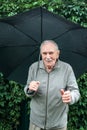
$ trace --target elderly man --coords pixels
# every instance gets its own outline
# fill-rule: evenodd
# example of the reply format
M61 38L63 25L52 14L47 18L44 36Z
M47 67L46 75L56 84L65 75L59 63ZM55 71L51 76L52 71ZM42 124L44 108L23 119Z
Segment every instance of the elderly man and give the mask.
M40 47L40 53L42 58L43 59L39 61L34 63L30 66L28 76L27 83L24 89L26 95L30 97L31 97L31 102L30 106L31 110L30 115L30 125L29 130L67 130L67 124L68 108L69 104L73 104L79 100L80 96L80 94L76 80L72 67L69 64L59 60L60 51L57 44L54 41L50 40L45 40L47 41L43 41Z

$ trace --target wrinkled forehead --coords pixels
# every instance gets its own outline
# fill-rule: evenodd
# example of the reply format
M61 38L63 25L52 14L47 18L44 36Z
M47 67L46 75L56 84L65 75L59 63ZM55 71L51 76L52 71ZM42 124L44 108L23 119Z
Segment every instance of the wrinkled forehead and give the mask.
M44 52L51 52L58 51L57 45L56 47L53 43L44 43L41 47L40 49L42 49L39 51Z

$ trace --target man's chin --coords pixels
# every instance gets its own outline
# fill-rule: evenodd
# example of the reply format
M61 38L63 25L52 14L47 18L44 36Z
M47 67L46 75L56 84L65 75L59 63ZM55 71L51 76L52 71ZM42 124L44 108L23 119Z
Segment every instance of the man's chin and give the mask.
M49 69L49 67L53 67L55 65L51 63L47 63L46 65Z
M46 61L44 62L45 66L54 66L56 64L52 61Z
M52 63L51 62L47 62L46 65L48 66L52 66Z

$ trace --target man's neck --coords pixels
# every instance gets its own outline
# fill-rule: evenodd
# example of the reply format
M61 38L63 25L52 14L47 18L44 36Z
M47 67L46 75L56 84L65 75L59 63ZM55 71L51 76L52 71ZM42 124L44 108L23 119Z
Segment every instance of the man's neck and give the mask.
M47 66L46 69L47 72L49 73L53 70L54 66Z

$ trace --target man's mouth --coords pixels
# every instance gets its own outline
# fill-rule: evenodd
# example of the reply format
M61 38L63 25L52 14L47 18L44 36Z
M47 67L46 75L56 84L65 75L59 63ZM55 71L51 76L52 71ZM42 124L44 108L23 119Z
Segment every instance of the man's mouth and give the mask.
M46 62L51 62L53 60L50 58L46 58Z

